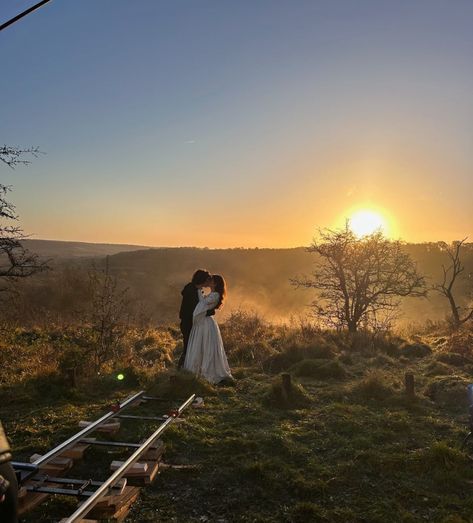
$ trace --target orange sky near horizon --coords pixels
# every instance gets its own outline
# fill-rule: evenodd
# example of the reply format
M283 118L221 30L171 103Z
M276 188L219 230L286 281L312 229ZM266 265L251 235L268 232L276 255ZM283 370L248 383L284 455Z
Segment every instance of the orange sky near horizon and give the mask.
M389 225L388 236L412 243L473 238L473 158L471 151L473 112L473 2L392 2L385 0L292 1L224 2L209 0L188 3L114 0L83 0L42 9L2 33L3 70L10 73L2 85L4 105L0 124L2 139L7 145L38 146L43 152L28 165L0 171L0 182L14 187L9 199L15 203L23 229L34 238L157 246L240 247L291 247L308 245L320 228L341 226L357 208L381 213ZM4 18L18 10L18 2L6 0Z

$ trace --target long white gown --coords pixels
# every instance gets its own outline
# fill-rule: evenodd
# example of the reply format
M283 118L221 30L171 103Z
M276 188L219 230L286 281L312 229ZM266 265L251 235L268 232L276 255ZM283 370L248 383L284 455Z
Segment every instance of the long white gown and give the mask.
M223 342L218 325L213 316L206 316L207 311L213 309L218 303L220 297L217 292L212 292L205 296L199 290L199 301L193 313L193 324L188 343L186 355L183 368L193 373L198 376L201 376L211 383L217 383L226 378L232 378L226 355L224 349Z

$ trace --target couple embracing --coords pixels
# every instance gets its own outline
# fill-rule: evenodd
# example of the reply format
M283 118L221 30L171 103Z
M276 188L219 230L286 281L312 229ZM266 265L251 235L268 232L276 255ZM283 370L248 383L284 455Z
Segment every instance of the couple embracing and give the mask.
M194 273L191 282L186 285L182 291L182 301L180 311L180 327L183 337L183 351L177 367L186 370L204 378L211 383L217 383L227 380L233 380L225 352L222 339L218 325L214 318L215 310L221 307L226 295L226 285L223 277L219 275L211 275L208 271L200 269ZM208 289L211 291L204 294L204 289Z

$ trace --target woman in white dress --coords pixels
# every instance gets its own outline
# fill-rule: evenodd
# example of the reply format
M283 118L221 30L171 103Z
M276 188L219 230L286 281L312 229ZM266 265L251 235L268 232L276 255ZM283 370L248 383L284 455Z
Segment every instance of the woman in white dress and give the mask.
M213 275L210 285L211 292L205 297L200 289L199 294L199 301L193 313L193 324L189 339L186 356L183 367L184 369L204 378L211 383L217 383L226 379L233 380L226 356L220 331L218 325L213 316L206 316L208 310L220 308L226 295L226 286L223 277L219 275Z

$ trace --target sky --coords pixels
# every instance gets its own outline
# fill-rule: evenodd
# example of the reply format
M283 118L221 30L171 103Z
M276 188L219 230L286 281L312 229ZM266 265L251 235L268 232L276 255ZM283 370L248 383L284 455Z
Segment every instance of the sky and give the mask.
M212 0L54 0L0 33L2 109L0 119L0 145L37 146L44 152L27 167L0 167L0 182L13 187L10 199L15 203L24 230L35 238L164 246L250 247L291 247L309 244L319 228L337 227L357 209L379 212L388 224L387 235L414 242L473 238L473 2L469 0ZM0 23L37 1L1 0Z

